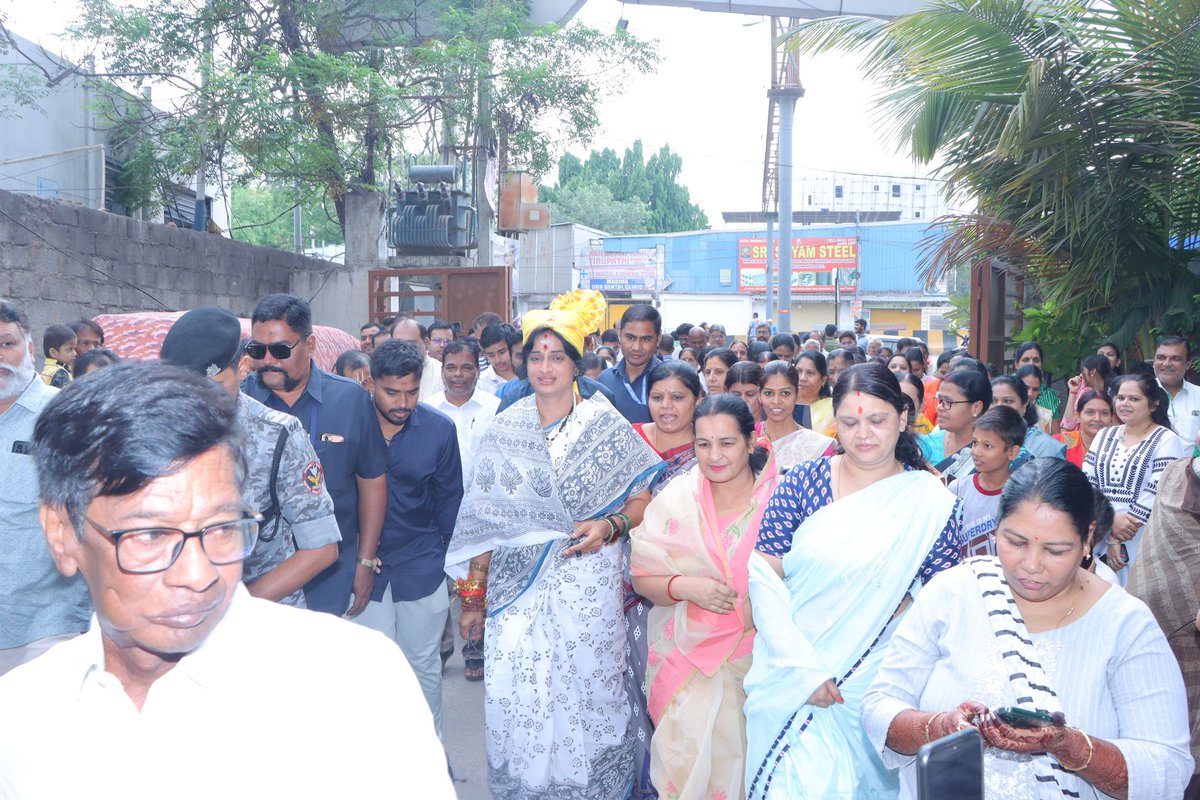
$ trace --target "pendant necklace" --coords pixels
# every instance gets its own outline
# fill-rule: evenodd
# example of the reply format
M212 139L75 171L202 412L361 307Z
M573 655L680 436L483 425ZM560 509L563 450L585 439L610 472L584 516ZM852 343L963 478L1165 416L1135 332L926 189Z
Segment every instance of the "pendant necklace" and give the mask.
M565 428L571 417L576 407L574 394L572 397L572 405L571 409L555 427L553 431L547 435L547 448L555 441Z
M1056 629L1060 628L1067 619L1073 614L1078 597L1077 595L1070 608L1066 614L1058 621L1054 627ZM1079 587L1080 592L1084 591L1085 586L1082 583Z

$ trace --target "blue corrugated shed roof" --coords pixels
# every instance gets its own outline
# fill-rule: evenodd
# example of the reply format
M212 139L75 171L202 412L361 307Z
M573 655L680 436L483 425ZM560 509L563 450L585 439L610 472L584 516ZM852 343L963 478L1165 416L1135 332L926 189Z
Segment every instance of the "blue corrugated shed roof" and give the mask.
M604 250L611 252L627 252L664 245L666 276L671 283L668 292L737 293L737 248L739 238L766 237L765 228L735 231L702 231L661 235L629 236L610 236L602 239ZM922 243L930 234L929 224L921 222L793 227L794 237L859 237L860 291L873 293L892 292L914 293L922 291L923 285L917 274L922 252Z

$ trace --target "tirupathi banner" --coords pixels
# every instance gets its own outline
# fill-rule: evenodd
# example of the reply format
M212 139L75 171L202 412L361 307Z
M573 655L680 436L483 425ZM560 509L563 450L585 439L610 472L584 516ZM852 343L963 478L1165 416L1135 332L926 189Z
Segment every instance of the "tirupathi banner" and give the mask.
M581 280L582 288L604 291L656 291L660 262L658 248L646 248L631 252L610 252L594 249L585 252L581 260L583 269Z
M833 294L835 274L839 277L841 289L854 291L857 287L857 277L851 277L858 265L858 237L794 237L792 241L792 293L815 294L824 293ZM767 253L767 240L763 238L740 238L738 244L739 292L765 292ZM775 243L774 263L778 277L778 238Z

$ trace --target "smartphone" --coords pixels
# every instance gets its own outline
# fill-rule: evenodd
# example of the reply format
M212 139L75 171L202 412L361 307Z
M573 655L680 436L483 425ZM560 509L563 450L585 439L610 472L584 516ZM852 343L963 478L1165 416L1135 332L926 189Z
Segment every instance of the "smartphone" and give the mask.
M1050 714L1018 707L1004 707L993 711L994 715L1005 723L1014 728L1027 729L1034 729L1052 726L1055 722Z
M984 800L983 738L976 728L967 728L922 746L917 753L917 770L918 800Z

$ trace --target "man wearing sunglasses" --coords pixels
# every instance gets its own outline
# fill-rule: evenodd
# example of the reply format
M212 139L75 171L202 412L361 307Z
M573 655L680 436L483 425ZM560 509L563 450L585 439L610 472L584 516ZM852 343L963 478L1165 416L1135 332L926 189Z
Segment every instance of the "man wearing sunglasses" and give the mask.
M96 607L89 631L0 679L0 796L25 798L186 796L191 797L375 797L395 794L395 775L400 774L413 797L454 798L428 706L400 649L354 624L253 598L241 584L242 560L253 550L261 518L243 502L241 484L246 474L235 400L211 380L167 364L124 362L75 383L46 406L32 437L40 491L40 517L53 563L64 576L81 575ZM296 758L298 737L313 726L322 731L354 731L354 736L322 736L311 757ZM364 769L363 765L388 764L388 770Z
M251 315L251 338L244 347L255 372L242 384L243 391L269 408L298 417L319 458L325 484L332 498L341 536L337 560L303 588L308 609L355 616L365 608L373 590L379 539L387 503L386 447L369 397L356 382L319 369L311 358L316 346L308 303L291 294L272 294L262 298Z
M322 467L302 425L295 417L270 409L239 390L237 368L240 352L241 324L226 308L204 307L188 311L174 323L163 341L160 359L212 379L236 400L238 421L243 433L243 450L248 466L245 487L246 502L264 517L254 549L243 565L243 580L252 595L305 608L302 587L336 561L340 536L332 500L325 486Z

